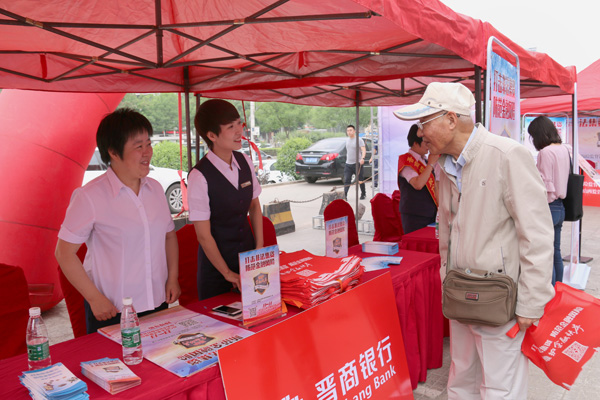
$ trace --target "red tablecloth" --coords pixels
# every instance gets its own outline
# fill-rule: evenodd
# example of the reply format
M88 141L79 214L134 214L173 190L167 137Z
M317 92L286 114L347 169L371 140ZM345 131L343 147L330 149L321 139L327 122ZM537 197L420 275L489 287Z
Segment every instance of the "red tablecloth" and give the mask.
M423 228L404 235L403 236L399 246L401 249L424 252L428 253L439 254L439 239L435 238L435 227L425 227Z
M398 312L413 389L417 387L418 382L426 382L427 369L442 367L443 351L443 319L441 297L440 260L439 255L405 250L400 250L395 256L403 257L401 264L390 268ZM349 248L349 253L360 257L381 256L378 254L363 253L360 245ZM377 275L381 271L365 272L365 279Z
M442 366L441 300L439 270L439 256L423 253L402 250L396 255L404 257L401 265L391 269L393 284L413 387L416 387L417 381L425 381L427 368L437 368ZM225 395L218 366L208 368L187 378L180 378L145 359L141 364L131 366L132 371L142 378L142 384L123 393L128 400L144 399L192 399L225 400ZM94 399L114 399L114 397L81 374L80 362L92 360L104 357L122 358L121 346L97 333L53 345L50 349L53 363L61 362L78 377L87 383L89 396ZM3 378L3 383L0 387L0 399L29 399L28 391L19 383L18 377L27 367L26 355L20 355L0 361L0 374ZM187 307L197 312L203 313L227 322L233 321L210 314L211 309L218 305L239 301L239 294L228 293L217 297L190 304ZM251 329L256 332L282 321L278 319L261 324ZM350 253L365 257L374 255L361 253L360 245L351 249ZM370 279L386 271L384 270L364 273L364 279ZM292 316L302 311L289 305L286 318Z

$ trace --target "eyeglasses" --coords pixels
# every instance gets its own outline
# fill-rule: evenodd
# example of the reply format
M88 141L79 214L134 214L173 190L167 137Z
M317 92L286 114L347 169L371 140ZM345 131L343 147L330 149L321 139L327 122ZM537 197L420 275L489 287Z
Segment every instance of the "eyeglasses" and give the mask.
M444 113L437 116L424 122L416 122L416 124L420 130L423 130L423 126L428 123L434 120L442 117L449 113L446 110Z

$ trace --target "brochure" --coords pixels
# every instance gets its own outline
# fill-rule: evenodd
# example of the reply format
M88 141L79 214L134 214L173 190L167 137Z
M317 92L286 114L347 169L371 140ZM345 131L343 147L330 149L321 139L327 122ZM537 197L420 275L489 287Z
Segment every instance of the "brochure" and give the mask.
M398 265L401 263L402 257L386 256L377 256L375 257L371 257L363 258L361 264L365 267L365 272L383 269L388 268L392 265Z
M134 374L120 359L114 358L104 358L85 362L81 362L82 374L107 391L112 394L118 393L141 384L141 378Z
M396 242L369 241L362 243L362 251L365 253L371 253L392 255L398 253L399 249L398 243Z
M331 220L325 222L326 246L326 256L334 258L348 257L348 216L343 217Z
M239 259L241 286L241 295L243 307L243 325L247 327L278 317L282 314L282 307L280 277L279 260L279 247L276 245L241 253L239 255Z
M143 357L181 377L187 377L210 366L215 365L218 361L217 350L253 334L252 332L244 329L189 310L181 306L177 306L140 318L140 327L142 334ZM99 333L121 344L120 324L117 324L99 329Z
M90 398L86 392L87 388L87 384L78 378L60 362L43 369L29 371L25 371L19 378L21 382L29 391L32 398L37 399L66 400L82 400Z

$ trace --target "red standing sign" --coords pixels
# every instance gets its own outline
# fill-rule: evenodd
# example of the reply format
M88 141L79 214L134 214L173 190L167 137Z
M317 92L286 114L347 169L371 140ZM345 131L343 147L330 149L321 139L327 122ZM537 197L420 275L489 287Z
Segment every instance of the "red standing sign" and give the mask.
M243 340L219 350L219 363L228 400L257 399L287 400L398 399L413 399L410 380L390 274L386 273L336 297Z

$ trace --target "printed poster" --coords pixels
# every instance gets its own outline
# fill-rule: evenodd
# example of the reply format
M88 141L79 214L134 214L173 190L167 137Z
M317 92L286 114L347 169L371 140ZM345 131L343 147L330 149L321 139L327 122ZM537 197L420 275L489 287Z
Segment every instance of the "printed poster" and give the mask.
M177 306L140 318L140 328L142 335L143 357L181 377L186 377L213 365L218 363L217 350L252 335L251 331L223 322L187 309L181 306ZM99 333L120 344L121 340L120 325L116 324L99 329Z
M333 258L340 258L348 256L348 217L344 216L333 220L325 221L326 249L326 256Z
M498 135L511 138L521 143L520 118L520 93L519 70L509 62L491 50L488 54L488 72L486 78L487 81L488 95L486 99L486 126L489 131Z
M282 312L281 287L279 269L279 247L275 245L251 251L240 253L239 258L241 285L243 326L249 326L280 316Z

